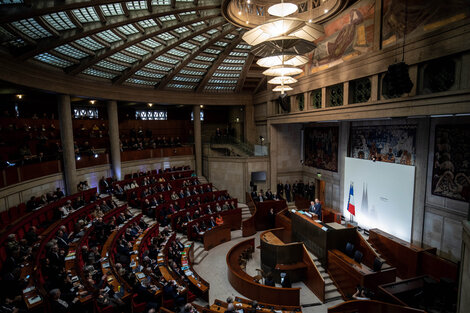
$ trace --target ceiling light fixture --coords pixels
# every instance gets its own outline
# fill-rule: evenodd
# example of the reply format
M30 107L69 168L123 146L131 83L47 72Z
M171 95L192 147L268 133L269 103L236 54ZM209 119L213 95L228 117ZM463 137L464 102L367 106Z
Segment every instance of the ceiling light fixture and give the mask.
M293 90L293 88L287 85L279 85L272 89L272 91L279 92L281 92L282 95L285 91L289 91Z
M293 66L283 65L279 65L281 66L275 66L268 69L263 72L264 75L269 76L292 76L300 74L304 71L303 70Z
M280 65L299 66L306 64L308 62L308 58L304 56L298 55L284 54L280 54L282 55L277 55L265 57L260 59L256 62L258 66L265 67L271 67Z
M280 76L273 78L267 82L270 84L274 84L278 85L281 84L283 85L288 84L292 84L297 82L297 80L289 76Z
M284 3L282 2L277 4L273 5L268 8L268 13L271 15L279 17L284 17L294 13L298 10L298 6L296 4L292 3Z

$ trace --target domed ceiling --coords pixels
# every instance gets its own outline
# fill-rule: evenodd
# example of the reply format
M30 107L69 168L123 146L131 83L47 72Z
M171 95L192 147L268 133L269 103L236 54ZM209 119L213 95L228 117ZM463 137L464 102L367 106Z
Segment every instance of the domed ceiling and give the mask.
M232 25L226 19L227 9L223 15L221 7L230 8L229 1L213 0L152 0L134 1L100 0L90 1L68 0L0 0L0 41L1 53L6 54L16 62L28 62L43 66L47 70L59 70L73 76L110 82L114 85L127 85L166 90L177 90L193 92L256 92L265 82L261 68L256 65L255 58L250 52L251 46L242 41L242 35L246 30L231 18ZM235 3L248 14L254 14L257 19L265 13L246 0L241 1ZM309 7L318 8L323 3L333 2L328 0L312 1Z

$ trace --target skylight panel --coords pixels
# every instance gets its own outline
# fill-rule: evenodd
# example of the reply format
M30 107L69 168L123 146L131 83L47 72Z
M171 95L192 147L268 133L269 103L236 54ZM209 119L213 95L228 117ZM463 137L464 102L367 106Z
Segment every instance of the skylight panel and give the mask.
M196 14L196 11L188 11L184 12L178 14L181 16L190 15Z
M126 80L126 83L138 84L143 85L155 85L155 82L151 81L144 80L140 79L130 78Z
M239 81L238 80L226 79L217 79L211 78L208 83L211 84L235 84Z
M100 5L100 7L102 11L105 16L112 16L123 15L124 13L123 11L120 3L113 3L115 4Z
M244 57L248 56L248 53L244 52L238 52L232 51L228 54L231 56L240 57Z
M176 0L176 2L193 2L193 0Z
M195 59L198 60L211 62L215 60L215 57L211 57L198 55Z
M131 10L138 10L147 9L147 1L130 1L126 3L128 9Z
M196 71L190 70L186 70L184 69L180 71L179 74L188 75L195 75L200 76L204 74L205 72Z
M215 77L232 78L236 78L240 76L240 74L238 73L226 73L220 72L216 72L212 75Z
M86 7L84 8L76 9L72 10L72 12L81 23L95 22L100 20L94 8L95 7Z
M193 78L180 76L176 76L172 79L175 81L190 82L199 82L200 80L200 78Z
M152 0L152 5L170 5L171 1L172 0Z
M152 39L147 39L143 41L140 43L151 48L155 48L156 47L161 46L161 43L158 42Z
M155 26L159 26L158 25L155 21L154 19L146 19L148 20L139 21L138 23L141 27L146 28Z
M231 34L228 34L224 37L227 39L231 39L235 38L235 35Z
M218 32L218 30L214 28L209 30L206 32L210 35L211 35Z
M209 48L207 49L205 49L204 52L206 53L217 54L218 54L222 51L218 50Z
M187 28L188 27L183 26L182 27L176 28L175 31L180 34L186 32L190 30Z
M129 47L125 49L126 51L137 54L141 56L142 56L149 53L150 52L146 50L134 45L134 46Z
M106 41L109 43L112 43L120 40L122 39L110 30L106 30L96 34L97 36Z
M48 14L43 16L44 20L55 29L59 31L76 28L76 27L72 22L65 12L62 11L60 12Z
M13 39L7 42L7 44L8 44L15 47L22 47L26 45L26 43L23 39L19 38L15 38L17 39Z
M140 70L135 73L135 74L141 76L153 78L157 78L160 79L165 76L164 74L151 72L146 71L142 70Z
M173 55L181 57L185 57L187 54L187 53L180 50L175 49L171 49L168 53Z
M243 59L226 59L222 62L227 63L237 63L241 64L245 62L245 60Z
M71 62L55 56L49 53L41 53L43 54L36 55L34 58L42 62L62 68L68 67L74 63Z
M193 63L192 62L190 63L186 66L191 67L205 69L209 67L210 66L209 64Z
M60 53L77 59L81 59L87 56L88 56L88 54L80 50L75 48L68 44L66 44L55 48L54 50Z
M219 41L214 44L217 46L224 47L228 45L228 43L223 41Z
M164 33L160 33L162 34L157 35L157 37L166 41L172 39L176 37L166 32Z
M24 19L19 21L15 21L11 23L11 25L26 35L32 38L33 39L37 39L44 38L52 36L52 34L45 29L36 22L33 18L28 18L30 19Z
M191 26L195 27L205 24L204 21L200 21L198 22L192 23Z
M85 37L83 38L82 38L75 40L75 43L83 47L94 51L104 48L104 45L101 44L95 40L89 37Z
M159 16L159 20L162 22L174 20L176 20L176 19L175 15L170 14L172 15L168 15L160 17Z
M199 42L205 41L207 38L203 36L199 35L193 38L193 40L195 40Z
M175 64L179 62L179 60L178 60L164 56L160 56L155 59L158 61L160 61L166 63Z
M2 0L1 2L0 0L0 4L20 4L25 2L22 0Z
M222 65L218 67L218 70L237 71L242 71L242 67L240 66L226 66Z
M138 58L131 57L122 53L118 52L109 57L119 61L128 63L132 63L138 60L136 59Z
M168 67L153 63L150 63L146 65L145 68L147 68L161 71L165 71L165 72L170 70L171 68L172 67Z
M105 61L107 60L102 60L95 65L112 70L118 71L122 71L126 69L127 67L120 64L117 64L113 62Z
M238 44L236 47L236 49L251 49L251 45L243 44Z
M139 32L135 27L135 26L131 24L127 24L127 25L117 27L118 30L126 35L129 35L134 34Z
M184 89L193 89L194 87L194 85L190 85L182 84L170 83L172 84L168 84L167 87L171 88Z
M227 86L211 85L207 85L205 88L205 90L220 91L233 91L235 90L235 86Z
M116 74L115 74L98 70L93 68L87 68L81 73L85 74L103 78L112 79L118 75Z
M197 46L193 44L188 42L185 42L179 45L184 48L191 49L191 50L195 48L196 46L197 48Z

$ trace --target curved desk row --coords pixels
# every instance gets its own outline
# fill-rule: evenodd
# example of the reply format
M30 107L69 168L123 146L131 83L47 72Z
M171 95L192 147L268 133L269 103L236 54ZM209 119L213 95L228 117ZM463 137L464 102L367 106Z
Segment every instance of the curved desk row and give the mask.
M239 259L242 253L248 248L254 249L254 239L248 239L237 244L231 248L226 257L226 260L228 268L228 278L233 288L246 297L252 299L262 302L280 305L299 306L300 302L300 288L281 288L266 286L255 282L252 276L243 271L239 264Z

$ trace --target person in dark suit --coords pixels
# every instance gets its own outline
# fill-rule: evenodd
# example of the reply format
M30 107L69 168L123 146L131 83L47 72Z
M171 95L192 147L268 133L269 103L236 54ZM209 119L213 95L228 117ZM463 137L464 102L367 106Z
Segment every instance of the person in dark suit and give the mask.
M320 202L319 199L315 199L314 209L313 213L317 214L318 215L318 219L321 220L322 218L322 207Z
M286 198L287 202L291 202L291 186L287 181L285 185L284 184L285 195L286 193Z
M77 298L75 298L70 302L65 301L60 298L62 292L58 289L52 289L49 293L49 294L51 298L51 306L52 312L66 313L73 312L77 312L76 306L75 304L80 300Z
M292 286L289 275L286 273L284 277L281 277L281 284L282 288L292 288Z
M266 277L265 280L265 285L268 286L275 287L275 284L272 273L270 272L269 272Z

